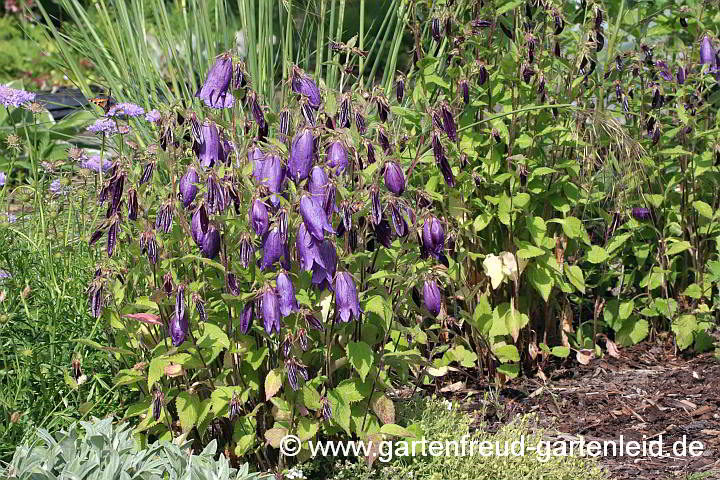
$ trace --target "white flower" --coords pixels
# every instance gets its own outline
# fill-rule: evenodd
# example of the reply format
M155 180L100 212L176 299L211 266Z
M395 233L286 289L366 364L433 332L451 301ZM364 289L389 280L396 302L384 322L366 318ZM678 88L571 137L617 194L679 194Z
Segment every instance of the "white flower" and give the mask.
M446 407L448 411L451 411L452 409L452 402L451 402L447 399L443 401L443 403Z
M308 477L305 477L301 469L297 468L298 467L294 467L290 469L289 469L285 476L285 478L290 479L305 479Z

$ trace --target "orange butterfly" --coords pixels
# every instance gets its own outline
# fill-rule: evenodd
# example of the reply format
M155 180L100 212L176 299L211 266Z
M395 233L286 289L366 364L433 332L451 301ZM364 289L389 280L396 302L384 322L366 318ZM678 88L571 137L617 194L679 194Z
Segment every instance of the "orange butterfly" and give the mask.
M91 98L87 101L98 106L103 110L104 114L107 114L111 106L116 103L111 97L109 92L107 96L102 96Z

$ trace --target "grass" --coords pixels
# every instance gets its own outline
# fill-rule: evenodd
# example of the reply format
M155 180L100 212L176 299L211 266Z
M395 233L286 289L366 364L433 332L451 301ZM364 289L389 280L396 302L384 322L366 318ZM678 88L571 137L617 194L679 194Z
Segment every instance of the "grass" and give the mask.
M13 224L0 224L0 270L10 273L11 277L0 281L0 361L0 442L0 461L8 461L15 447L36 426L52 430L65 426L74 420L89 414L100 416L121 409L125 398L112 385L112 376L117 367L110 353L91 348L76 339L88 339L103 343L107 341L104 322L89 316L85 291L94 265L94 255L83 242L63 242L65 222L73 217L71 210L59 215L54 210L59 204L72 201L52 202L45 198L49 235L41 237L37 214L31 214ZM79 387L70 375L73 358L79 358L86 380Z

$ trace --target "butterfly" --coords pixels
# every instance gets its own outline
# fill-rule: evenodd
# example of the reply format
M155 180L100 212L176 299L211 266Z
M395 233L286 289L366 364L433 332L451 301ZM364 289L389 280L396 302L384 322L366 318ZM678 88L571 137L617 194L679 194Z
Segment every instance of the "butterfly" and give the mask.
M111 97L109 92L107 96L100 96L88 99L89 102L98 106L103 110L104 114L107 114L109 111L111 106L116 103Z

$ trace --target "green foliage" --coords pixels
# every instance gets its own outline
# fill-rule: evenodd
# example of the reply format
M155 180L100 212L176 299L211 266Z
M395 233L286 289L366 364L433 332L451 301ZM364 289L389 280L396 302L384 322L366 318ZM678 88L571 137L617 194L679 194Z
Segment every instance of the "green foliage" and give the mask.
M127 423L114 425L110 418L70 425L68 430L51 435L48 431L40 429L37 433L38 441L32 444L19 446L5 474L11 478L26 479L82 478L102 480L129 478L140 478L150 480L159 480L167 478L187 479L252 480L268 477L249 472L247 463L239 469L231 468L228 459L221 454L219 460L215 460L216 444L211 442L200 454L187 454L190 442L180 444L157 442L139 450Z
M363 479L367 480L384 479L397 480L411 478L415 480L435 480L454 478L471 480L486 479L498 480L519 478L560 480L580 478L598 480L607 478L592 459L584 459L576 456L560 457L550 457L549 461L540 460L534 453L523 456L489 456L469 455L469 447L466 456L457 455L425 456L419 455L393 458L388 462L382 462L381 458L376 459L372 468L361 458L336 462L332 468L333 474L329 478L333 480ZM412 400L409 405L401 404L400 414L402 421L417 439L424 438L429 441L458 442L467 434L467 442L497 442L504 448L505 442L511 443L524 437L526 445L535 445L543 439L543 431L536 428L533 416L519 417L493 434L485 431L482 425L470 429L471 416L446 402L435 399ZM317 460L303 467L305 478L321 478L325 470L316 469Z

